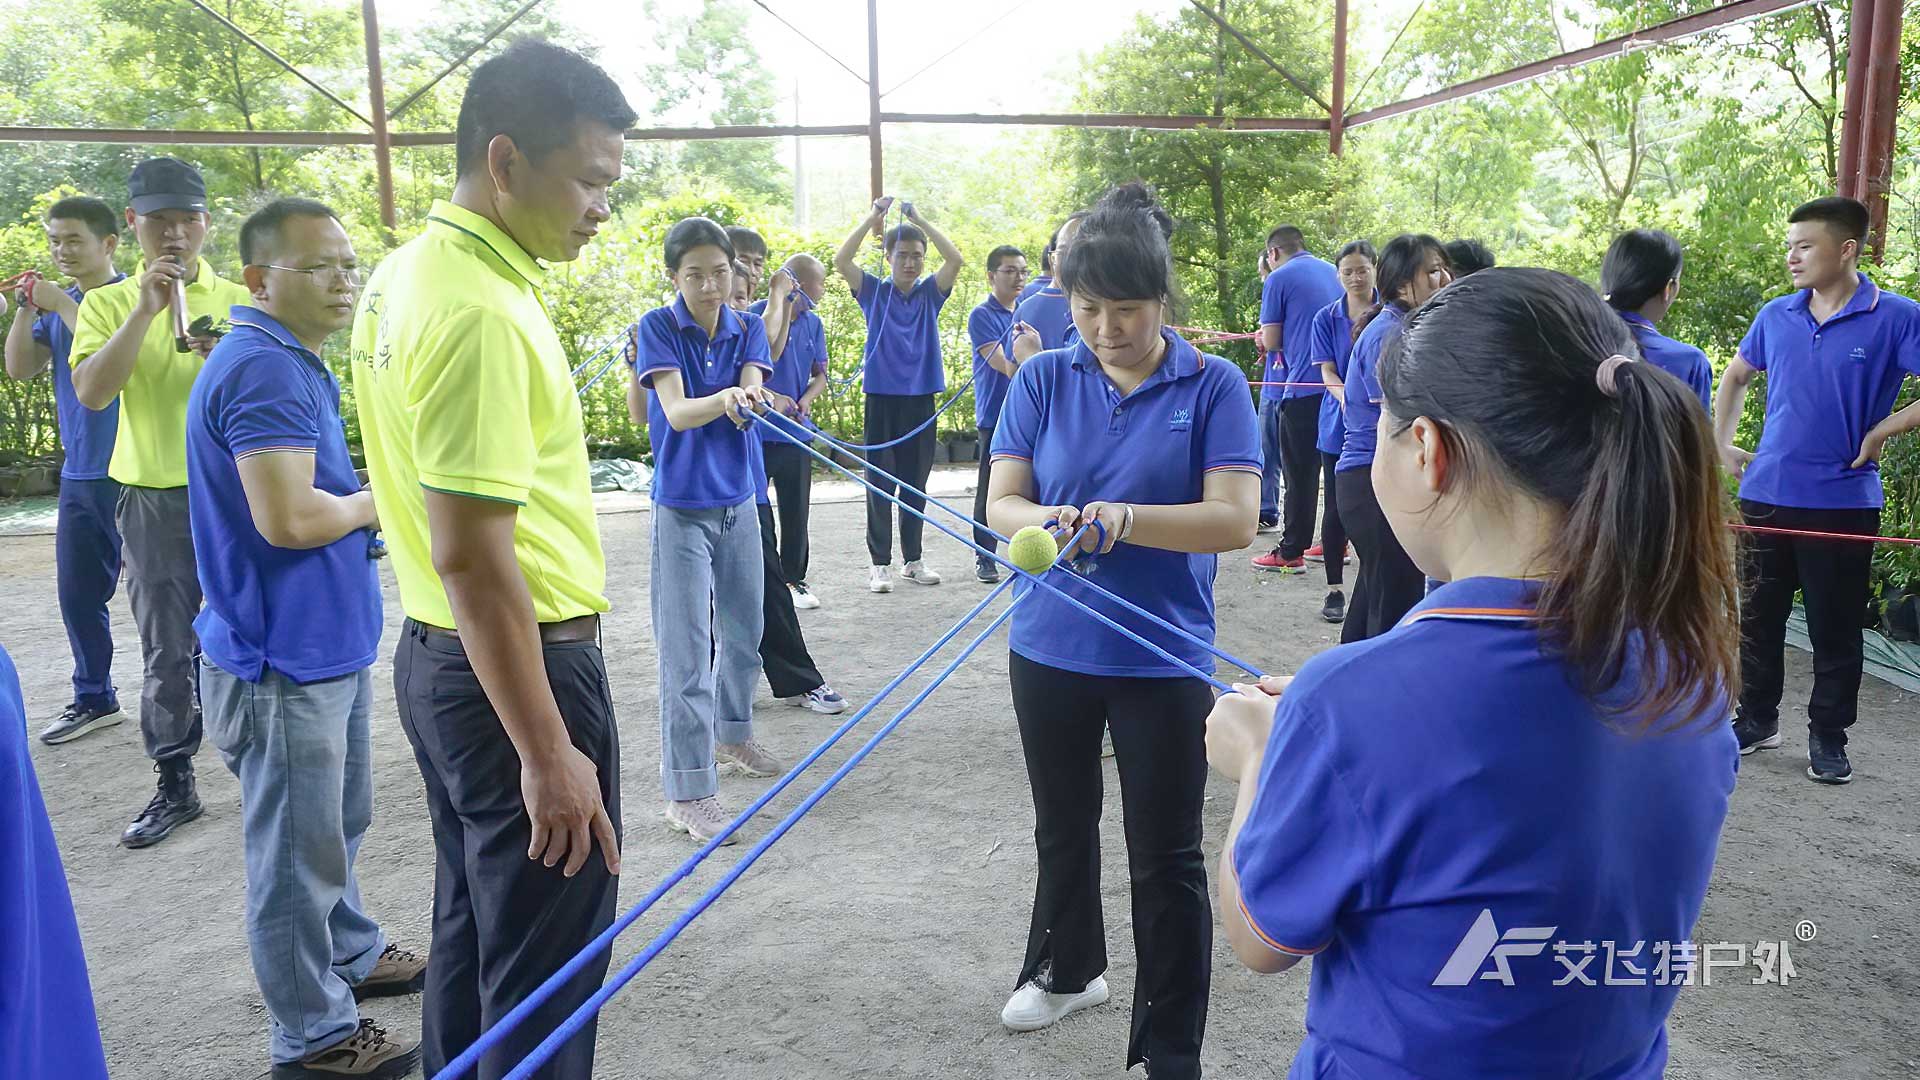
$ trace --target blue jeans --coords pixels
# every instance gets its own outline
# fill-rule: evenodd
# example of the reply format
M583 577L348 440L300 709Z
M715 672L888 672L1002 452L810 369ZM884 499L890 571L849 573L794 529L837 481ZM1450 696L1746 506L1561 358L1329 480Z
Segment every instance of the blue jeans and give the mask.
M763 631L763 558L756 505L751 498L734 507L692 510L653 505L650 599L658 668L662 753L662 784L667 800L688 802L718 793L715 743L743 743L753 738L752 703L760 672L759 646Z
M1281 400L1262 400L1259 407L1259 421L1262 461L1259 518L1263 521L1278 521L1282 463L1281 442Z
M110 671L113 652L108 603L117 590L121 566L121 538L116 522L116 508L121 486L109 477L89 480L63 478L59 488L56 533L56 568L58 601L74 660L74 702L84 708L111 709L119 707Z
M201 678L205 730L240 783L247 882L247 931L252 962L270 1020L272 1061L290 1063L340 1042L356 1030L359 1017L351 986L367 977L385 947L383 934L363 909L353 863L372 816L369 670L301 686L268 668L259 683L246 682L203 660Z

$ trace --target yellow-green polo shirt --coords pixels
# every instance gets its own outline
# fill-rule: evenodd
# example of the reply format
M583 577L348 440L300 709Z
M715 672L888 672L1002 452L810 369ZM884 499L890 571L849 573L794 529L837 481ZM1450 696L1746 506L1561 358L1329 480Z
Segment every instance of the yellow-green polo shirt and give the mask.
M108 470L111 478L125 485L162 489L183 487L188 483L185 444L187 398L204 361L195 351L177 352L170 314L164 312L153 318L141 342L135 367L120 393L116 439ZM88 291L81 302L69 362L77 370L124 325L137 306L141 280L147 270L144 263L123 280ZM232 306L252 303L246 287L217 277L203 258L195 281L185 288L190 321L209 314L217 321L227 321Z
M432 205L427 230L382 261L362 291L352 333L353 384L372 487L406 615L429 625L457 629L445 589L433 566L424 489L519 504L514 546L539 622L555 622L606 610L604 559L593 508L582 418L568 360L537 290L546 270L492 222L444 200Z

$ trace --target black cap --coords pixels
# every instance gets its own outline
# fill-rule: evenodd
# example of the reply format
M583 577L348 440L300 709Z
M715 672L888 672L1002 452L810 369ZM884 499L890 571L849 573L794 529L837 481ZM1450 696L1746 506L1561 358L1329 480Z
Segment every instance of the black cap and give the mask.
M198 169L173 157L158 157L145 160L134 167L129 179L130 206L136 214L146 214L169 209L203 212L207 210L205 184Z

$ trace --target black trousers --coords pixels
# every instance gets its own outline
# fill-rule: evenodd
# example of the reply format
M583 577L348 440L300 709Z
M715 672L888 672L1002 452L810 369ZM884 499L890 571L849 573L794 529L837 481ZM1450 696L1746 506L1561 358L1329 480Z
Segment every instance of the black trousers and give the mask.
M977 475L977 488L973 508L974 521L973 538L975 543L989 551L997 551L995 536L986 530L987 512L987 497L991 467L991 447L995 428L981 426L978 430L979 442L979 457Z
M1051 993L1076 993L1108 968L1100 888L1099 822L1103 809L1102 730L1111 730L1120 782L1131 884L1132 918L1138 969L1126 1066L1146 1061L1155 1080L1197 1078L1208 1002L1213 923L1201 841L1206 772L1204 730L1213 695L1200 679L1089 676L1010 655L1011 689L1035 806L1038 877L1025 961L1015 986L1032 980Z
M1342 644L1369 639L1390 630L1425 594L1425 579L1395 537L1376 500L1369 467L1341 471L1336 492L1340 514L1359 558L1359 568L1341 635Z
M1847 743L1846 731L1855 721L1864 665L1863 626L1869 598L1873 543L1825 540L1760 533L1743 533L1745 598L1741 611L1742 688L1737 715L1760 722L1777 724L1784 683L1785 631L1796 591L1802 593L1815 674L1808 707L1809 729ZM1805 509L1780 507L1743 500L1740 507L1747 524L1772 528L1868 535L1878 534L1881 512L1876 509Z
M812 476L812 458L803 447L783 442L763 442L763 454L768 480L778 502L778 526L776 543L782 586L805 584L807 577L810 553L809 538L810 499ZM762 515L762 537L775 537L773 518Z
M865 409L864 442L871 445L893 441L929 420L934 414L934 395L895 395L867 394ZM928 424L917 435L896 446L868 453L868 461L924 492L932 467L936 440L935 425ZM892 503L870 490L867 496L867 542L872 565L883 566L892 563ZM899 511L901 553L905 563L921 560L923 521L904 509ZM869 468L867 478L879 491L899 495L907 507L924 511L925 499L902 491Z
M1321 456L1317 446L1320 403L1320 396L1287 398L1282 404L1280 422L1281 466L1284 486L1281 540L1278 547L1282 558L1300 558L1312 544L1319 493Z
M1330 588L1339 588L1344 582L1344 555L1348 542L1348 534L1338 506L1338 489L1336 465L1340 455L1320 453L1324 493L1324 512L1321 525L1322 549L1326 559L1325 566L1326 580Z
M423 1069L427 1076L438 1072L613 921L618 880L608 872L598 845L574 878L527 857L532 830L521 793L521 762L460 645L408 619L396 647L394 675L399 716L424 780L436 851L432 941L422 1012ZM620 833L619 742L601 649L594 641L545 646L545 669L572 743L596 765L604 807ZM504 1076L601 985L610 957L603 952L480 1061L475 1077L488 1080ZM591 1021L535 1074L545 1080L571 1080L592 1074L596 1024Z
M773 535L773 509L761 504L758 510L765 568L763 595L763 632L759 648L764 672L773 695L778 698L800 697L825 683L808 651L791 596L783 579L782 565Z

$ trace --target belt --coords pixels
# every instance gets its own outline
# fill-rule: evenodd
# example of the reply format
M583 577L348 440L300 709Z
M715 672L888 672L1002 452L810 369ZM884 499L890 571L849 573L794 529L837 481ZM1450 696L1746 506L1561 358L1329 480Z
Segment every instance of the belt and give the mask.
M558 622L540 623L538 627L542 644L547 645L582 642L597 640L599 633L599 616L594 613ZM457 631L420 623L423 631L428 637L436 637L458 644L461 638Z

